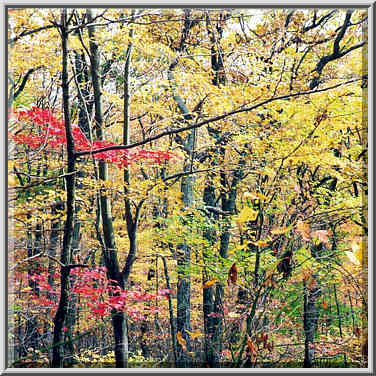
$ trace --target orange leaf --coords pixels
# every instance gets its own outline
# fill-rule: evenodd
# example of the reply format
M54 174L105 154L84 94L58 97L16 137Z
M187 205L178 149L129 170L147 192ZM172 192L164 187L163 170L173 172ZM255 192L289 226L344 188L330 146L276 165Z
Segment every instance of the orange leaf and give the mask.
M258 247L266 247L268 245L269 241L270 240L266 239L264 240L259 240L254 242L250 242L253 244L257 246Z
M315 278L311 277L309 280L308 284L307 286L309 290L313 290L317 288L318 286L318 284Z
M188 350L186 348L186 340L184 339L183 338L180 331L179 331L176 336L179 344L180 344L184 351Z
M230 269L228 273L228 285L230 285L230 281L233 285L234 284L237 282L237 276L238 272L237 270L236 263L234 263Z
M323 301L322 304L323 309L325 309L325 311L328 307L327 303L325 302L327 301Z
M247 346L248 350L251 355L257 355L257 351L256 348L248 334L246 334L247 340Z
M203 289L208 288L212 286L216 283L218 279L217 278L213 278L215 279L212 279L204 283L202 287Z

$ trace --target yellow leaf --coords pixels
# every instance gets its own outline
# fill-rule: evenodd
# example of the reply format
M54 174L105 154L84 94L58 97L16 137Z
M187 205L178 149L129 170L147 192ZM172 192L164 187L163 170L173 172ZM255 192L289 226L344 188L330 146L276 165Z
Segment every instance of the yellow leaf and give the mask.
M246 207L241 210L237 217L237 222L240 223L244 223L248 221L252 221L256 219L258 214L259 213L252 208L250 207Z
M253 200L258 198L257 197L255 194L254 194L250 192L245 192L243 195L244 198L248 198Z
M179 331L176 336L179 344L180 344L184 351L186 351L186 340L184 339L183 338L180 331Z
M217 278L213 278L215 279L212 279L204 283L202 287L203 289L208 288L212 286L216 283L218 279Z
M249 242L259 247L265 247L269 244L267 243L270 243L273 239L269 236L265 238L264 239L253 242Z
M267 197L264 195L260 193L256 193L257 198L261 199L259 200L265 200L263 201L267 200Z
M267 198L266 196L260 193L257 193L245 192L243 195L244 198L248 198L253 200L258 199L262 200L266 200Z
M359 262L359 264L361 264L363 259L362 248L358 243L352 243L351 247L356 258Z
M233 254L237 251L243 250L247 248L249 244L249 242L245 242L244 244L241 244L232 249L228 251L228 254Z
M281 228L276 228L272 230L271 229L271 234L276 235L280 235L284 234L291 229L289 228L291 227L279 227Z
M251 243L259 247L266 247L268 244L268 242L264 240L259 240L255 242L253 242Z
M361 265L363 258L363 257L361 249L360 249L354 253L355 256L358 260Z
M345 253L350 261L354 264L356 265L360 265L361 264L357 257L355 256L353 252L347 251L345 251Z
M8 178L8 185L9 187L13 187L17 186L17 182L15 177L12 173L12 175L9 175Z
M193 339L197 338L201 336L203 336L203 335L199 329L197 329L197 330L193 332L186 330L186 331L190 336Z

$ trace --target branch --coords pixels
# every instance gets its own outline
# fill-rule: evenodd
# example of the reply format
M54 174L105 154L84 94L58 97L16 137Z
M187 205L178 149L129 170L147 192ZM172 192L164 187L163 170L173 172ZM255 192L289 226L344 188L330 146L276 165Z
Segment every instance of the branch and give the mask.
M48 254L45 254L45 256L51 259L57 263L62 267L64 268L65 266L63 263L54 257Z
M201 170L196 170L183 172L168 176L162 179L163 181L164 182L165 182L172 179L177 179L181 177L197 173L206 172L212 171L212 169L203 169Z
M82 268L90 267L90 265L86 264L71 264L66 266L67 269L71 269L79 267L84 267Z
M44 255L44 252L42 252L37 254L22 260L18 262L11 267L10 268L9 270L12 271L20 264L31 260Z
M224 215L228 216L232 214L232 213L227 211L223 211L222 209L217 207L209 206L206 205L206 206L198 209L206 213L208 212L212 212L212 213L220 215Z
M17 90L14 94L13 96L13 100L17 98L21 93L24 89L28 79L30 75L42 67L38 67L36 68L32 68L28 70L22 80L21 84Z
M321 57L314 70L317 72L317 77L314 77L309 85L310 89L313 89L319 85L320 81L320 77L324 68L328 63L332 61L340 58L344 56L350 52L365 45L365 41L351 47L346 50L341 50L340 44L345 34L347 29L351 24L351 16L353 12L352 10L348 10L343 24L338 33L334 41L333 50L331 54Z
M306 32L313 29L318 26L320 26L320 24L331 17L336 11L335 9L327 14L321 17L319 21L317 23L316 20L316 11L314 14L314 18L312 24L308 26L303 28L303 32Z
M54 24L50 24L52 25L43 26L36 29L31 30L26 32L25 31L20 34L17 36L9 40L8 39L8 44L14 43L15 42L21 38L25 36L29 35L45 30L57 27L58 26Z
M53 177L42 180L43 181L33 183L26 186L19 186L11 187L8 189L28 189L32 187L44 184L55 181L55 180L69 176L77 173L77 171L73 171L75 172L68 173ZM28 176L30 175L25 175Z
M273 98L270 98L250 107L242 108L225 113L188 126L183 128L172 129L146 139L127 145L119 145L111 146L94 150L83 151L75 153L76 157L80 157L86 155L94 155L103 152L114 150L125 150L130 149L147 144L153 141L169 135L177 134L186 131L196 128L200 128L204 125L217 121L222 120L230 116L240 113L252 111L264 105L274 101L281 100L312 94L323 92L362 80L361 78L348 81L325 88L300 92L292 94L289 94Z
M343 38L347 29L349 25L351 16L353 12L352 10L347 10L345 20L334 42L333 50L333 54L338 54L340 50L340 48L339 44Z

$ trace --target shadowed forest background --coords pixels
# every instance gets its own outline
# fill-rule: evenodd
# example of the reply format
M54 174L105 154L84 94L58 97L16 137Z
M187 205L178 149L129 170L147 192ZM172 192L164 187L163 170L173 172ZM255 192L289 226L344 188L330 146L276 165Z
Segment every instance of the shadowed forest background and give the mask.
M367 232L368 159L367 112L367 9L106 9L8 8L8 264L9 272L8 355L10 367L152 367L217 368L308 367L367 367Z

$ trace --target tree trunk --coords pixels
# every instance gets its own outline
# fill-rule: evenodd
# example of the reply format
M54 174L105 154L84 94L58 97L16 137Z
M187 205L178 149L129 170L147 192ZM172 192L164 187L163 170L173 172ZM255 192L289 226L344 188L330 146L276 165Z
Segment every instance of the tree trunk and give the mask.
M129 247L129 251L123 271L123 278L127 284L133 264L136 258L137 250L137 240L138 218L142 203L139 204L134 215L132 214L131 203L129 196L130 174L130 170L129 166L125 166L123 179L124 183L124 196L125 216L127 227L127 232L130 244ZM129 82L131 58L132 44L130 43L127 48L123 75L124 79L124 99L123 114L124 118L123 133L123 145L130 145L130 114L129 109L130 103ZM133 27L129 32L129 37L132 38L133 34ZM132 11L132 17L135 15L134 11Z
M69 99L68 64L68 52L67 9L63 9L62 12L60 29L61 33L62 47L62 79L63 101L63 107L67 145L67 156L68 160L67 165L66 188L67 193L66 206L67 213L64 230L63 245L61 253L60 261L63 266L61 268L61 293L58 308L54 320L53 354L52 367L57 368L63 367L63 346L60 345L63 340L63 329L67 313L69 297L69 279L70 269L68 266L71 256L71 246L73 231L75 192L75 165L74 142L72 131L70 118Z
M87 64L85 58L85 54L75 52L75 66L77 83L79 87L79 95L78 97L79 101L79 105L78 124L80 128L88 139L91 140L90 117L92 113L93 103L92 101L89 101L89 92L88 88L89 74Z
M212 316L210 316L214 311L214 287L209 287L204 289L203 290L203 305L204 321L205 343L205 352L207 365L212 368L219 368L219 357L213 346L213 336L215 332L214 320ZM203 200L206 206L214 207L216 203L215 188L213 181L213 176L209 175L207 183L204 189ZM216 233L211 227L211 222L204 231L203 235L211 247L216 243L217 239ZM208 211L208 220L213 222L219 219L217 215ZM204 266L203 274L203 284L212 278L208 277L208 272ZM208 256L207 252L204 250L203 254L204 260L204 264L205 266L205 260ZM212 166L216 161L212 161Z
M191 304L190 300L191 290L190 271L189 271L191 259L191 251L189 246L187 243L179 244L177 252L178 254L177 262L178 266L177 302L177 330L186 342L186 351L179 343L178 348L178 367L185 368L191 367L192 363L192 359L187 353L191 348L189 334L185 331L191 329L190 322L190 314ZM193 204L193 176L188 176L183 178L181 184L182 200L185 208L190 208ZM195 137L195 133L193 130L189 135L185 144L186 149L188 150L190 154L193 152ZM191 160L185 162L184 172L192 170ZM189 221L189 214L187 218Z
M316 302L321 293L321 290L318 286L318 279L317 275L313 275L312 286L304 287L304 321L305 343L305 349L304 368L312 368L314 360L314 350L312 346L314 344L315 334L317 329L319 313L318 308Z
M186 330L190 330L190 308L191 310L190 297L191 293L190 288L191 287L190 274L191 251L187 243L181 243L177 248L178 279L177 288L177 334L179 333L185 341L185 350L179 343L177 347L177 366L183 368L189 368L192 364L192 358L187 354L191 350L190 338ZM170 65L167 74L173 97L180 112L183 116L185 122L192 120L192 116L185 102L178 92L173 72L178 63L176 58ZM194 179L192 174L182 178L181 185L182 199L184 208L190 208L193 204L193 185ZM189 134L186 139L182 141L188 154L184 164L184 172L192 171L194 146L196 138L196 131L194 128ZM180 53L184 51L186 47L185 43L190 30L195 23L190 19L191 13L191 9L184 9L184 21L179 49Z
M177 367L177 351L176 332L175 323L174 319L173 310L173 306L172 302L171 293L169 293L168 296L169 311L170 327L172 343L174 359L174 366ZM166 281L166 286L168 290L171 290L169 274L168 273L167 264L166 260L164 256L160 256L162 259L164 268L164 272Z
M104 250L104 259L109 278L115 280L123 290L125 286L125 282L122 274L119 268L112 218L112 213L110 200L102 188L100 191L100 210L103 230ZM94 26L88 26L88 32L90 40L89 46L90 50L91 73L94 95L95 117L95 125L96 135L99 140L103 140L103 112L102 110L100 70L100 58L97 45ZM128 339L125 313L114 308L111 313L115 344L115 362L117 368L123 368L128 366ZM103 181L108 180L108 165L103 161L99 161L99 179ZM87 15L89 24L93 18L91 9L87 9Z
M224 288L222 284L218 283L215 289L211 287L203 290L203 296L204 325L205 335L205 339L206 361L208 366L212 368L220 368L220 354L222 350L221 340L222 334L222 318L217 316L209 316L213 313L219 315L223 315L223 304ZM224 67L223 53L219 43L221 26L217 25L217 30L219 33L218 40L215 35L213 26L210 19L209 13L207 13L206 20L206 24L211 46L211 68L214 74L213 81L213 85L217 86L224 85L226 81ZM213 181L213 176L209 176L207 184L204 190L204 203L208 206L216 206L215 187ZM230 235L229 231L225 228L220 237L220 256L226 258ZM217 166L220 155L224 159L225 149L222 147L213 151L215 155L210 163L212 167ZM216 235L209 229L204 232L204 237L213 245L216 241ZM222 210L227 211L233 205L222 195ZM218 133L214 130L208 130L216 140L216 145L218 141ZM212 213L209 217L216 221L219 219L217 214L215 217ZM232 199L236 199L236 184L235 187L235 195ZM226 189L223 183L221 188ZM224 183L223 177L221 180Z

